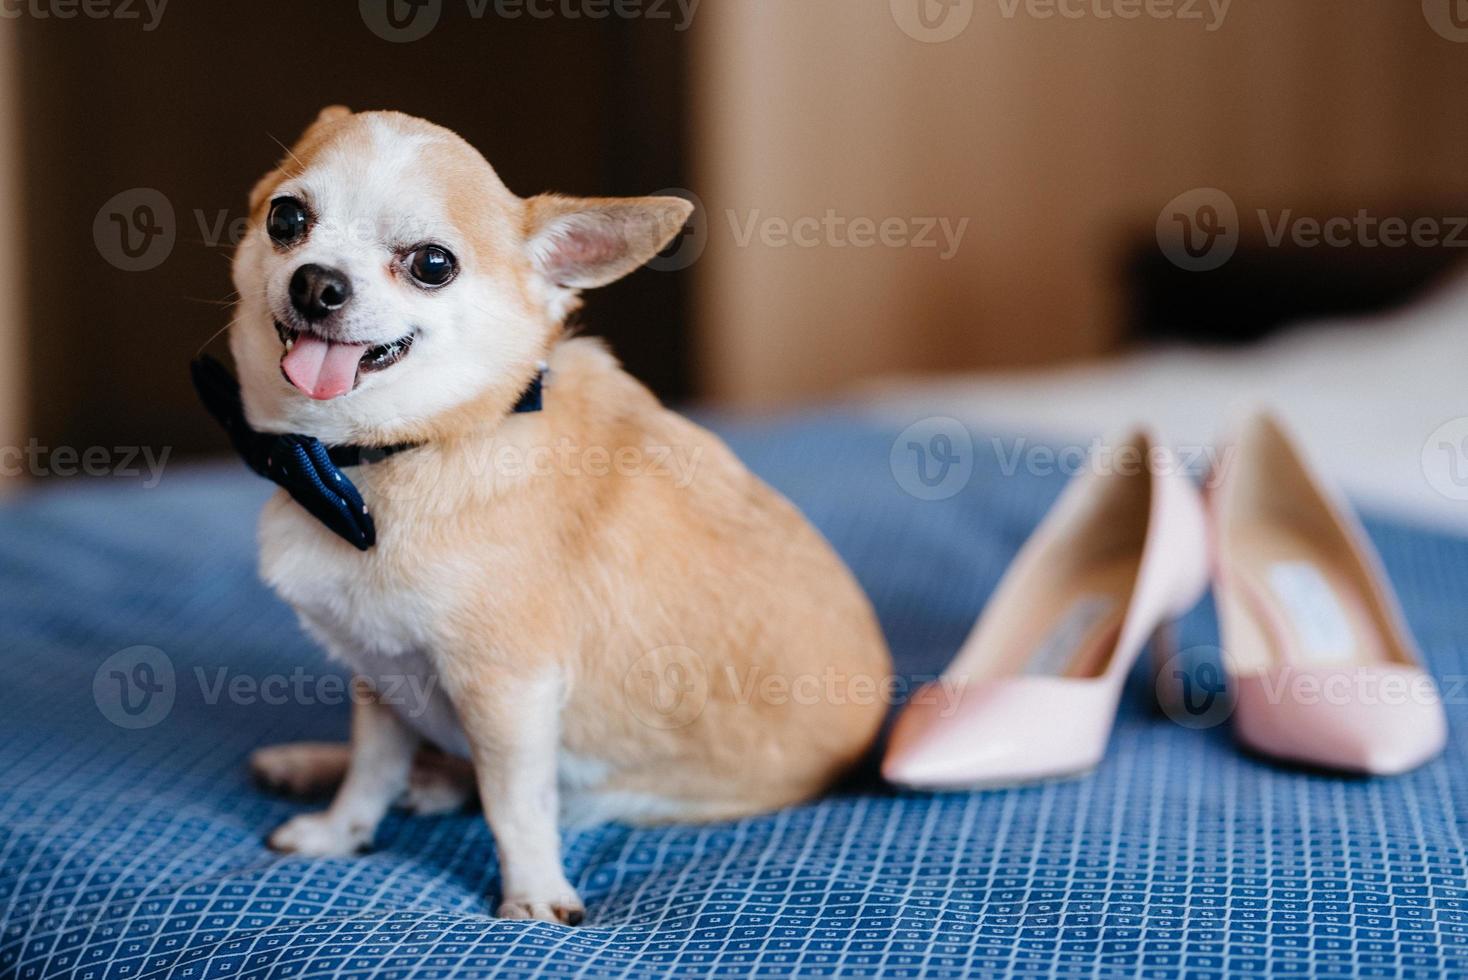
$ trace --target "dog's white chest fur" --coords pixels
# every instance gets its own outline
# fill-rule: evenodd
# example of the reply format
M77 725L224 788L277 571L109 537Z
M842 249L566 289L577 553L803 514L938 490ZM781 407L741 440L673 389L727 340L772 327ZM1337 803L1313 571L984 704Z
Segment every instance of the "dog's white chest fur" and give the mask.
M283 493L275 495L262 514L260 529L262 578L296 610L305 628L331 655L374 686L380 697L413 729L446 750L467 757L468 747L452 706L426 652L432 646L434 580L407 581L386 565L344 552L339 541Z
M393 657L424 649L430 636L432 581L407 581L386 563L364 558L344 547L343 543L282 492L276 494L266 505L260 521L260 567L262 578L301 615L306 625L333 655L349 660L359 654Z

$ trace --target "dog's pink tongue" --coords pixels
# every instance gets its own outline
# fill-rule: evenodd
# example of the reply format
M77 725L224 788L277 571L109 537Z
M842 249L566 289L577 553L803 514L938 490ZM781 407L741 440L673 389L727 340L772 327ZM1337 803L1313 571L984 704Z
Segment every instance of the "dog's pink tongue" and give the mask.
M330 342L303 332L297 336L291 350L283 358L281 366L289 380L300 390L313 399L328 400L344 395L353 389L360 359L368 348L367 344L350 344Z

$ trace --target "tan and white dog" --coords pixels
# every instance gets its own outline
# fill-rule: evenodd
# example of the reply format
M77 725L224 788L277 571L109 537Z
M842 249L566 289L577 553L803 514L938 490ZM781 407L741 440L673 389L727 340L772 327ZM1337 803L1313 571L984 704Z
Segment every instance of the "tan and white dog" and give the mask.
M565 335L581 289L609 284L655 257L690 216L681 198L585 199L511 194L484 158L454 133L405 114L324 110L250 198L250 228L233 261L240 306L229 336L249 422L261 432L309 434L329 444L418 447L349 471L376 519L377 546L363 553L330 532L281 491L266 506L260 528L262 577L296 610L306 630L356 675L351 745L298 744L262 749L252 763L266 783L303 792L339 785L328 810L294 817L270 837L274 849L306 855L346 855L363 849L395 801L426 811L460 806L476 789L500 853L503 915L577 923L584 906L563 872L557 821L702 821L736 817L799 802L823 791L869 749L884 715L889 656L868 600L828 545L789 503L753 476L715 436L666 409L597 342ZM511 413L543 362L549 366L543 412Z

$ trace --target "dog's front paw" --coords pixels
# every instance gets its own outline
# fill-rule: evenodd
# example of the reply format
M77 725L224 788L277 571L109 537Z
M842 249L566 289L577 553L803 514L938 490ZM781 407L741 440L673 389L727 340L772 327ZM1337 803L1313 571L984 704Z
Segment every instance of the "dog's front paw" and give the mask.
M498 908L498 916L505 919L536 920L574 926L581 924L585 914L585 907L578 895L571 889L551 898L507 897Z
M334 819L329 812L299 815L284 824L271 834L267 844L278 852L311 857L343 857L363 852L371 843L372 829Z

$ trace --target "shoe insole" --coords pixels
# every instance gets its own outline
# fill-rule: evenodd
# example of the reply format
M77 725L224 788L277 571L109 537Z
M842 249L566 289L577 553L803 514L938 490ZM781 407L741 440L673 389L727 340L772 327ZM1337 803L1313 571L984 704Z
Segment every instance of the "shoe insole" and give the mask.
M1302 535L1272 526L1241 535L1236 555L1243 601L1233 609L1233 634L1242 645L1238 651L1247 666L1262 668L1289 664L1306 667L1365 665L1391 659L1386 641L1350 571L1338 563L1346 558L1332 558L1326 549ZM1253 663L1255 650L1270 661Z
M1069 607L1062 612L1058 621L1031 654L1022 671L1026 675L1074 676L1076 672L1095 659L1095 652L1100 646L1117 606L1115 597L1104 594L1082 594L1074 599Z
M1137 559L1126 559L1092 567L1068 577L1053 593L1053 598L1030 610L1029 621L1020 627L1015 648L1024 655L1010 660L1004 674L1080 678L1098 676L1106 670L1118 638L1137 567Z

